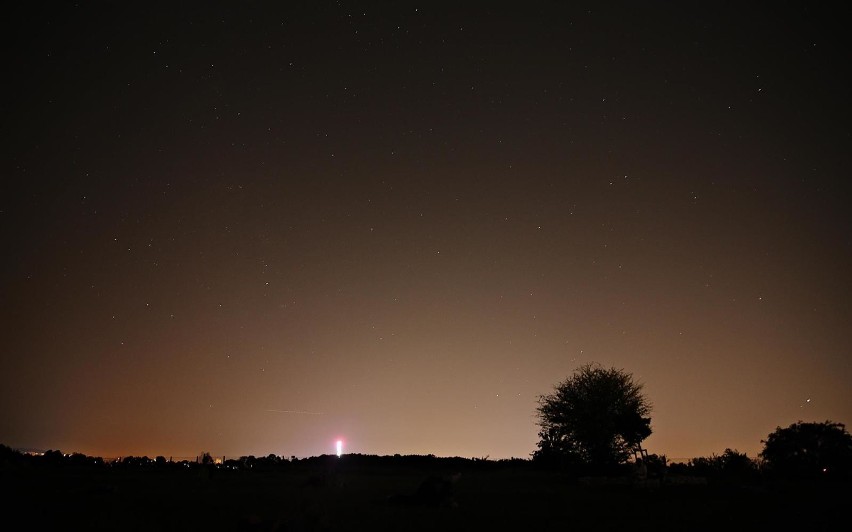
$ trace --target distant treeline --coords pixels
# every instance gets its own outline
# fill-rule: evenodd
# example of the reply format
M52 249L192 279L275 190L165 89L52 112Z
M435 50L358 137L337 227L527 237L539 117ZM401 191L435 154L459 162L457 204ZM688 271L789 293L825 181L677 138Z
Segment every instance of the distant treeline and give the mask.
M551 470L569 479L597 476L638 478L661 482L694 481L698 480L714 484L755 484L778 477L789 477L834 480L849 480L848 468L833 471L821 469L814 475L784 475L761 458L752 458L735 450L727 449L721 454L695 458L682 462L669 462L664 455L649 454L642 459L603 470L584 464L558 464L542 460L517 458L493 460L487 458L439 457L432 455L370 455L364 454L326 455L304 458L278 456L273 454L258 457L251 455L237 458L215 457L206 452L191 460L172 460L166 457L130 456L112 460L89 456L79 453L66 454L58 450L50 450L43 453L22 452L0 444L0 471L17 470L30 468L129 471L195 471L202 474L217 473L309 472L328 471L366 472L384 469L400 470L461 471L493 470L510 468L514 470Z
M57 450L50 450L43 453L24 453L0 444L0 464L3 469L27 467L96 468L116 470L196 470L207 468L228 471L263 472L312 470L345 467L348 471L381 469L456 470L489 470L505 468L522 469L554 469L551 465L528 459L517 458L493 460L487 458L439 457L432 455L387 455L347 454L342 456L326 455L304 458L278 456L273 454L258 457L252 455L231 459L203 453L195 459L174 461L167 457L130 456L112 460L75 453L67 454ZM761 472L760 463L740 453L727 449L722 455L692 459L685 463L667 463L665 456L651 455L647 457L648 475L653 478L664 474L705 477L713 479L757 480ZM587 467L575 465L565 468L555 468L568 477L578 477L600 473ZM633 475L635 465L627 464L607 474Z
M193 460L173 460L164 456L152 458L145 456L130 456L112 460L75 453L67 454L57 450L49 450L43 453L22 452L0 444L0 465L4 469L12 467L85 467L119 469L192 469L206 467L228 470L257 471L275 471L296 468L314 469L318 467L323 468L345 464L347 469L401 468L454 470L511 467L528 467L533 463L529 460L516 458L495 460L486 458L440 457L433 455L386 455L346 454L340 457L333 455L323 455L305 458L278 456L274 454L259 457L251 455L237 458L215 457L205 452Z

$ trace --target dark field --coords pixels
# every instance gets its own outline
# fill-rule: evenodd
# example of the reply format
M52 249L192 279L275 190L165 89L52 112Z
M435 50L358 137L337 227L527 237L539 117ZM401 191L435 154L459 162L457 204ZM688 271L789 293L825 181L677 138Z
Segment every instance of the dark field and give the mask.
M454 468L347 464L347 456L269 471L244 471L194 465L157 468L27 467L2 470L2 497L6 522L21 523L19 530L527 530L790 530L835 530L849 521L843 509L852 499L849 484L802 483L765 483L747 486L725 483L687 486L585 485L564 475L515 464L502 466L498 463ZM428 476L445 476L455 472L461 473L449 496L427 502L416 498L418 487Z

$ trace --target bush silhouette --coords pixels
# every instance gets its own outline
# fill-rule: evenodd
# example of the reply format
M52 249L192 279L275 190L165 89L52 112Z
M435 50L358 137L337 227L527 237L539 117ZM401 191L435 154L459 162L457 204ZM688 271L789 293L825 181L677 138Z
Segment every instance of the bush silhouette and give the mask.
M785 428L778 427L763 442L764 448L760 455L765 461L770 472L782 476L798 478L852 478L852 436L846 430L844 424L827 421L821 423L800 421Z
M714 454L709 457L699 457L693 458L686 464L681 464L681 467L675 469L678 473L701 476L716 482L744 484L753 483L759 481L760 475L758 464L745 453L741 453L727 447L721 455Z

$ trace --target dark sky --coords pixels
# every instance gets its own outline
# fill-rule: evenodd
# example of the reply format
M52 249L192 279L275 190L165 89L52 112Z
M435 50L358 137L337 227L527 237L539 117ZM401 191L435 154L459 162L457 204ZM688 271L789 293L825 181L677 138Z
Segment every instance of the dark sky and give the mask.
M349 452L528 457L536 444L535 400L585 362L623 368L640 381L654 406L649 451L687 458L735 448L754 455L769 431L799 420L852 422L850 158L849 47L842 37L844 16L826 3L652 2L605 3L518 2L515 6L340 2L195 4L79 3L36 4L4 18L4 104L0 219L3 235L0 389L0 442L16 447L53 448L99 455L314 455L331 452L338 437Z

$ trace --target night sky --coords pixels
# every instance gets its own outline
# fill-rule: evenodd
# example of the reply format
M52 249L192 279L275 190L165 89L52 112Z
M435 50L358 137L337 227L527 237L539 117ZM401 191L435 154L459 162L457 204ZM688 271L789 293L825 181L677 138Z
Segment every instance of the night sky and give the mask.
M588 362L623 368L643 384L653 407L649 451L681 459L718 453L729 447L754 455L771 430L799 420L852 422L852 280L849 51L841 13L824 2L770 3L679 2L579 3L532 1L501 9L490 2L473 5L337 2L196 4L39 3L4 16L4 104L0 217L3 238L0 382L0 442L15 447L77 451L100 456L315 455L334 452L334 440L344 438L345 452L480 457L528 457L537 443L536 398Z

